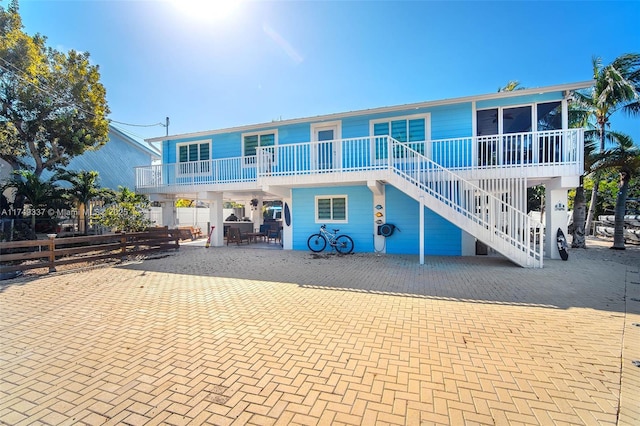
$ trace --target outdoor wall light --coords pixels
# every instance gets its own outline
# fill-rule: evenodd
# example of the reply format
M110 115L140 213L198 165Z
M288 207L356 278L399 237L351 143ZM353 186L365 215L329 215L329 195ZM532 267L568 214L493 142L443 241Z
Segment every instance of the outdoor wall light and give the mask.
M383 213L381 212L376 212L375 216L379 218L382 217L383 217Z

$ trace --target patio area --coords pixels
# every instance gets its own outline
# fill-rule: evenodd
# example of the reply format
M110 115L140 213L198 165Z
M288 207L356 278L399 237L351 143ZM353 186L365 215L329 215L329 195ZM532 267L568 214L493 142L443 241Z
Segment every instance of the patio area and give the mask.
M414 256L321 253L276 250L257 250L266 243L205 248L204 239L148 259L117 265L44 275L30 274L0 283L0 419L7 424L129 424L133 425L240 424L589 424L632 425L639 417L640 369L632 363L640 357L640 249L632 246L622 252L607 249L612 243L590 240L588 250L571 249L569 262L546 260L544 269L523 269L500 257L427 257L425 265L419 265Z

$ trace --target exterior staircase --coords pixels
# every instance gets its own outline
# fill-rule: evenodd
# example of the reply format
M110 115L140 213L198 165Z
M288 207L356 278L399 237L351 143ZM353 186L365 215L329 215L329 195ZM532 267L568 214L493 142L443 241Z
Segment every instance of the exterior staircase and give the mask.
M482 187L495 187L492 192L462 178L458 175L434 162L405 144L391 139L388 180L392 184L433 211L522 267L542 268L543 264L543 225L528 216L521 206L517 207L511 204L504 186L493 182L482 182ZM497 194L507 195L500 198ZM523 197L513 197L519 200Z

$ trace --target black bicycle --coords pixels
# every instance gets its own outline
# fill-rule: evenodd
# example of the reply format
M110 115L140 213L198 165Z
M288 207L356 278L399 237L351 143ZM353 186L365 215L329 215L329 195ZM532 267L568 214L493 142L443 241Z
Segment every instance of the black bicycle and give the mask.
M308 239L307 243L310 250L314 252L320 252L324 250L328 243L331 247L335 248L338 253L343 254L350 254L354 249L354 244L352 239L346 235L336 235L339 229L334 229L332 233L327 230L325 225L320 225L320 232L316 234L312 234Z

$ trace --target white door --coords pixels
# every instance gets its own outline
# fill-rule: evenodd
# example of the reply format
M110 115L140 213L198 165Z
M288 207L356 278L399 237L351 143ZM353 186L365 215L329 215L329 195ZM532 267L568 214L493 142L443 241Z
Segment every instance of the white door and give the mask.
M340 145L340 123L323 123L312 126L313 141L317 143L313 151L313 164L317 170L330 170L339 167L340 163L339 147Z

